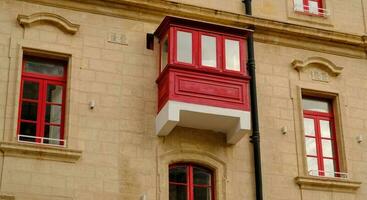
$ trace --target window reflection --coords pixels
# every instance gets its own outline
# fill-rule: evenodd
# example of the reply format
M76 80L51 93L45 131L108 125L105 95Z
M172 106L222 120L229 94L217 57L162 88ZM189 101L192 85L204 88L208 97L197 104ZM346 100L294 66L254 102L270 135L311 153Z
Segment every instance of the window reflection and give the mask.
M167 35L163 41L161 48L161 71L163 71L166 66L168 62L168 40Z
M192 33L187 32L177 31L177 61L182 62L188 63L192 63Z
M201 37L201 49L202 61L202 65L211 67L215 67L217 66L217 62L216 57L217 59L216 51L217 47L216 46L216 38L214 37L203 35Z
M240 71L240 56L239 41L232 40L226 39L225 42L225 57L226 69L229 70Z

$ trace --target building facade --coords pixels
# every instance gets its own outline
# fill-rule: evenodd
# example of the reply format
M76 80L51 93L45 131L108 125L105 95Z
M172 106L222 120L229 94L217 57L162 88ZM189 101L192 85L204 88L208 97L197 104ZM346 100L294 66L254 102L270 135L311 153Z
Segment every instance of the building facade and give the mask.
M245 14L245 6L241 0L78 0L0 0L0 199L33 200L135 199L144 200L205 199L218 200L259 199L258 192L253 145L251 141L254 105L257 105L260 137L263 200L363 200L367 198L367 147L366 143L367 133L367 70L366 66L367 0L257 0L252 2L252 16ZM251 102L251 78L248 66L250 37L254 38L257 102Z

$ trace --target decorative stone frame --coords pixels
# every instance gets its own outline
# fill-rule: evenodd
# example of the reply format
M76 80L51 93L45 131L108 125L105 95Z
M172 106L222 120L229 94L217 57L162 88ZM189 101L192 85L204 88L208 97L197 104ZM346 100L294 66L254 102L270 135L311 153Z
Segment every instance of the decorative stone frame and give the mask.
M299 80L294 80L290 81L290 95L293 102L294 118L295 133L298 167L298 172L299 176L295 178L296 183L299 184L302 189L308 189L332 191L347 192L354 191L360 187L361 182L351 180L354 177L349 177L345 179L341 178L326 177L312 176L308 175L307 170L306 150L304 138L303 112L302 99L303 95L330 99L332 102L337 140L339 165L341 172L347 172L348 170L346 155L344 145L344 135L345 131L342 122L345 117L345 113L343 105L345 105L345 100L342 94L338 89L337 82L333 81L341 74L343 67L338 67L330 61L324 58L320 58L312 57L303 62L298 60L293 61L292 64L293 68L299 72ZM311 77L307 76L308 69L313 67L323 71L329 74L332 80L328 81L328 83L318 80L314 81Z
M227 178L227 167L225 162L214 155L209 153L195 150L184 150L175 150L169 151L158 156L158 184L159 190L157 194L157 199L162 200L169 200L169 165L176 163L183 162L195 163L213 170L214 177L215 181L214 185L215 189L215 200L225 200L227 192L226 188Z
M294 0L286 0L287 4L287 16L289 20L317 24L325 26L333 26L333 7L332 0L323 0L324 6L329 12L329 15L325 16L310 15L300 12L294 11Z
M80 25L76 24L73 23L61 16L56 14L43 12L38 12L40 13L35 13L27 16L25 15L18 15L17 19L19 24L20 24L24 26L29 27L33 24L41 23L42 22L46 22L51 23L60 28L64 31L71 34L75 34L79 29Z
M10 40L10 46L9 57L10 61L9 68L9 77L7 89L7 99L6 113L13 113L13 116L5 118L5 130L3 137L3 141L0 142L0 149L4 154L6 156L29 157L41 159L69 162L76 162L81 156L81 151L77 150L77 144L66 141L66 146L64 147L51 146L39 144L34 144L18 142L17 137L17 128L18 118L19 100L23 58L24 54L45 57L45 56L53 58L63 59L68 61L66 93L65 122L65 127L64 134L65 138L69 138L71 127L69 120L70 106L71 98L70 93L70 89L72 73L72 69L76 64L72 57L76 57L74 51L66 46L62 45L45 43L43 42L12 37ZM34 13L30 19L32 24L35 21L42 21L42 17ZM54 17L58 15L50 15ZM13 99L8 97L15 97ZM28 31L25 28L24 31Z

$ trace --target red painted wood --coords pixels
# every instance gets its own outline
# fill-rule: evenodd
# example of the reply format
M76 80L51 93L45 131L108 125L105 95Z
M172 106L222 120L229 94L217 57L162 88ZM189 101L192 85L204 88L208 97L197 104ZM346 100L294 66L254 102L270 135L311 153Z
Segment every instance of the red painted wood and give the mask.
M159 112L160 110L168 100L180 101L183 102L227 108L250 111L249 103L248 78L244 77L240 78L214 74L207 74L200 71L195 71L169 66L166 72L164 73L162 78L158 79L158 92L159 100L158 104ZM167 99L167 88L169 94Z
M166 17L154 34L161 40L168 36L169 49L168 58L168 63L164 70L159 75L157 80L158 88L158 113L168 100L227 108L250 111L248 83L249 79L246 68L247 57L246 46L246 37L249 31L189 20L171 17ZM217 47L216 51L217 55L217 66L213 67L203 66L201 62L201 35L208 35L216 38ZM177 31L188 32L192 34L192 63L177 62ZM229 70L225 69L225 58L224 43L225 39L229 39L239 41L240 59L240 71Z
M336 172L340 172L340 169L338 151L336 137L336 131L333 112L331 111L327 113L323 112L312 111L308 110L303 110L304 118L308 118L314 120L315 136L306 136L304 137L315 138L316 146L316 156L308 155L305 156L309 157L313 157L317 158L319 172L319 176L325 176L324 169L324 163L323 159L326 158L333 159L334 163L334 171ZM330 124L331 138L325 138L321 136L320 121L321 120L329 121ZM322 141L323 139L330 140L332 145L333 154L332 157L327 157L323 156L323 152ZM336 174L335 174L335 176L340 176Z
M67 70L66 65L67 65L65 61L62 61L44 58L36 58L52 63L63 63L64 67L64 72L63 76L55 76L35 73L25 72L25 65L28 60L33 57L25 56L23 60L22 67L22 77L21 83L19 104L18 115L18 124L17 128L18 128L17 134L20 134L20 123L25 120L21 119L22 102L28 101L33 102L37 102L38 107L37 108L37 119L35 123L37 124L36 129L36 137L44 137L44 131L45 133L44 126L47 124L51 124L45 122L46 109L46 105L50 104L59 105L61 106L61 124L54 124L60 127L60 139L64 139L65 110L66 88L66 78ZM50 103L46 102L47 96L47 85L58 85L63 87L62 94L62 104L56 103ZM23 99L24 82L26 81L38 83L39 88L38 95L38 100L33 100ZM39 139L34 140L38 143L42 141ZM59 145L64 145L64 142L60 142Z
M203 187L210 188L211 194L211 200L215 200L215 177L213 172L209 169L196 164L186 163L177 163L169 166L169 169L172 169L178 167L185 167L186 171L186 183L177 183L170 180L169 179L169 184L172 185L188 186L187 187L187 191L186 196L187 194L187 200L194 200L194 188L197 187ZM194 167L199 168L206 169L204 170L209 170L211 177L211 181L210 185L200 185L194 184Z

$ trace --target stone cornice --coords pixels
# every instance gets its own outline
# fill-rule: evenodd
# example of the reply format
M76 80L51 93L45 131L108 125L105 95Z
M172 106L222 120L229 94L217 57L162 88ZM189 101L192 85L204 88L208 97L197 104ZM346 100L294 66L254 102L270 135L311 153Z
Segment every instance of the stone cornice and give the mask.
M164 16L171 15L189 18L195 20L204 21L229 26L245 28L255 26L255 40L262 42L271 43L307 49L340 55L361 58L366 58L365 50L367 46L367 42L365 40L365 36L354 34L323 29L278 21L217 10L191 5L161 0L81 0L77 1L65 0L60 0L56 1L50 0L21 0L47 5L100 14L118 17L148 21L158 23L162 20ZM313 48L313 44L303 47L304 42L298 43L290 40L300 40L318 44L323 47ZM280 39L282 42L278 42Z

